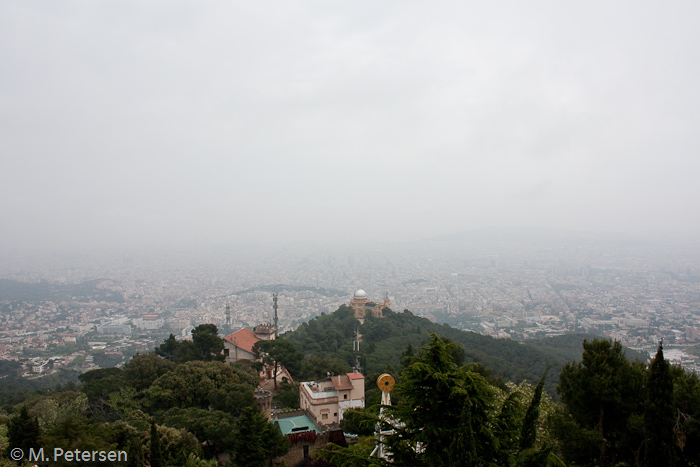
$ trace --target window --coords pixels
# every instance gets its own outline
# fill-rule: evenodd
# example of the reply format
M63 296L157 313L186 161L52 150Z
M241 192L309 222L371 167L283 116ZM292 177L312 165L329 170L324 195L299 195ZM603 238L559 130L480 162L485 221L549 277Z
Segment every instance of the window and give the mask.
M322 419L324 420L328 419L328 413L323 413L322 415Z
M344 394L344 399L348 400L346 399L348 399L348 395L346 394Z
M229 349L224 349L224 356L228 357L229 355Z
M333 413L335 414L333 415L337 417L338 414L337 413Z

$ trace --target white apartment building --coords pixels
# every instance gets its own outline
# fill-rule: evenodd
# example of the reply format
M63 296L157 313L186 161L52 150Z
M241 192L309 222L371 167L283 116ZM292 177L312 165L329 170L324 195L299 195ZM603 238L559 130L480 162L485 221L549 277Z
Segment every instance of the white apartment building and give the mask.
M301 409L307 410L313 414L317 422L324 425L328 425L339 422L343 417L345 411L352 408L365 408L364 377L361 373L348 373L344 375L330 376L322 380L311 382L302 382L300 386L300 401Z

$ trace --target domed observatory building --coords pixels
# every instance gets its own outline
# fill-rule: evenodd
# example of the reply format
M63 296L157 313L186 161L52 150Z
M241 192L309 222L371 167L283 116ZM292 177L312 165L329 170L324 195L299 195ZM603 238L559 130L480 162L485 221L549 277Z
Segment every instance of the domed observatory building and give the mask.
M386 298L381 303L376 303L370 300L364 290L358 289L354 294L350 304L354 311L355 318L360 320L364 319L369 312L372 317L379 318L383 317L382 312L383 308L390 308L390 301L387 294Z

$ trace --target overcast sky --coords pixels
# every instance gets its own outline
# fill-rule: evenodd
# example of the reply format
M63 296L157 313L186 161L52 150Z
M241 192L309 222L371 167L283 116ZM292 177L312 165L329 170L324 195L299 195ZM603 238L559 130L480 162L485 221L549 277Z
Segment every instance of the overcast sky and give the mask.
M0 241L3 251L38 247L188 245L308 239L313 240L413 239L492 226L519 226L624 232L700 234L700 35L698 2L550 2L274 1L235 2L163 1L0 1Z

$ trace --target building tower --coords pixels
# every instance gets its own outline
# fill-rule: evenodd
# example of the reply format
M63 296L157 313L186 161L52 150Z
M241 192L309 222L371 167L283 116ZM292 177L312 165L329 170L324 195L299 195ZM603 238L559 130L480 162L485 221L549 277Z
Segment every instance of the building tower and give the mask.
M278 338L278 307L277 300L278 302L278 297L277 293L273 293L273 297L274 319L274 326L275 338Z
M377 457L381 459L386 459L390 457L390 453L386 451L384 441L387 436L394 434L394 430L386 428L386 424L393 425L394 419L388 416L385 407L391 406L390 391L393 389L395 382L394 378L388 374L381 374L377 380L377 385L382 392L381 405L379 419L375 426L375 447L369 457Z
M383 308L390 308L391 304L387 292L384 301L380 303L376 303L372 301L367 297L367 293L363 289L358 289L354 294L350 304L354 311L355 318L363 322L364 318L368 314L375 318L383 318Z
M225 317L226 329L225 334L227 334L231 332L231 308L229 303L227 300L225 312Z

